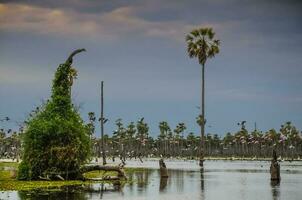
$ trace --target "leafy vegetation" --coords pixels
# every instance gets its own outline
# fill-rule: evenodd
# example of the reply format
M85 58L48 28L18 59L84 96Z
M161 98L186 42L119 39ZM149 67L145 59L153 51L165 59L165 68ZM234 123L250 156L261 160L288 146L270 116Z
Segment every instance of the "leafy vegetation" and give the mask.
M22 161L19 167L18 179L23 180L34 180L51 173L60 173L64 172L64 179L76 179L79 175L79 168L89 158L90 152L90 142L87 128L84 124L79 114L71 103L71 87L77 71L71 66L71 61L69 58L65 63L60 65L57 69L53 82L51 99L46 103L37 109L35 113L27 120L26 129L22 137L22 144L23 148Z

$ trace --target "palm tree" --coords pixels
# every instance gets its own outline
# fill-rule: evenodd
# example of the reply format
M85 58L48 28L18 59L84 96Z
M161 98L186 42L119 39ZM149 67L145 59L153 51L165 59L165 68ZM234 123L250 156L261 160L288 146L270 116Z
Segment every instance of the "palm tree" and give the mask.
M131 159L134 155L134 152L135 148L134 148L136 143L135 142L136 126L134 123L135 122L129 122L131 123L127 126L126 130L127 144L128 142L127 147L128 145L127 150L130 157Z
M139 150L138 148L139 155L139 159L141 156L145 156L146 144L146 142L148 138L149 128L148 124L143 121L144 119L145 118L141 118L138 122L137 120L136 128L137 132L137 137L139 144Z
M204 155L204 144L205 122L205 98L204 100L205 92L205 80L204 76L205 72L205 64L207 60L207 59L211 58L215 56L215 54L219 53L219 48L220 42L221 41L214 39L215 34L212 29L213 28L201 28L199 29L195 29L190 32L186 37L187 45L187 51L189 55L190 58L197 58L199 63L202 67L202 84L201 111L201 116L202 120L201 127L201 143L200 160L200 164L199 162L200 167L203 167Z
M159 123L160 134L159 138L160 136L161 141L163 141L164 145L163 151L161 152L163 155L164 156L168 155L167 154L167 144L166 140L168 136L168 135L171 131L171 129L169 125L168 126L168 122L164 121L163 121Z
M180 147L181 148L180 153L182 157L184 155L182 155L184 140L183 142L184 138L184 132L186 129L185 123L182 122L178 124L178 127L181 134L181 138Z

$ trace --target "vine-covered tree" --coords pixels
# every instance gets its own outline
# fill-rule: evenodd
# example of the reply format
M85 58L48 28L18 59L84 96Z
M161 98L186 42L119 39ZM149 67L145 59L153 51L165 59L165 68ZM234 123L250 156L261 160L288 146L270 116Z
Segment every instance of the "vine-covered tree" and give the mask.
M77 74L75 69L72 66L72 60L75 55L86 50L84 49L78 49L71 54L64 64L59 65L55 74L53 81L51 98L47 103L40 108L38 112L31 116L27 121L26 129L22 139L23 150L22 161L19 167L18 178L22 180L33 180L53 174L58 174L65 179L76 179L81 175L80 166L86 162L90 155L90 146L89 131L73 105L71 99L71 88L73 81Z

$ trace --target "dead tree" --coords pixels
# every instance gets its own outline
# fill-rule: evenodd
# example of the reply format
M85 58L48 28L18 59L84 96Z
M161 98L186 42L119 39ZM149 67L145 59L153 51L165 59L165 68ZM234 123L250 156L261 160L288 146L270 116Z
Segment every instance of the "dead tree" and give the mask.
M161 178L167 178L168 176L167 169L163 159L160 159L159 162L160 170L160 174Z
M271 181L275 181L279 182L281 178L280 177L280 166L277 159L277 155L275 150L273 150L273 158L271 162L270 171L271 177Z

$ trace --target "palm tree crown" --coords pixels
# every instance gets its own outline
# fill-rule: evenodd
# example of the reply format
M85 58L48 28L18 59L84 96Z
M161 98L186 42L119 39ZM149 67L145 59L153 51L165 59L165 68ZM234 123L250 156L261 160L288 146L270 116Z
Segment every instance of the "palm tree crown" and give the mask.
M212 29L213 28L201 28L199 29L195 29L190 32L186 37L187 45L187 51L188 53L190 58L192 58L197 57L200 64L203 65L205 64L208 58L211 58L215 56L215 54L219 53L219 49L220 41L215 39L214 38L215 34Z

